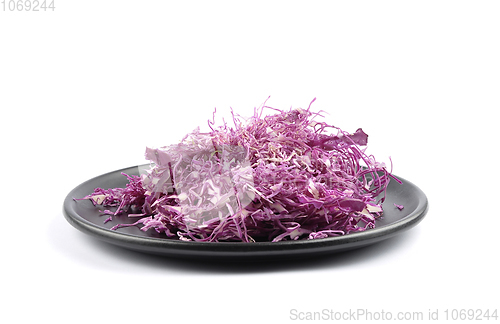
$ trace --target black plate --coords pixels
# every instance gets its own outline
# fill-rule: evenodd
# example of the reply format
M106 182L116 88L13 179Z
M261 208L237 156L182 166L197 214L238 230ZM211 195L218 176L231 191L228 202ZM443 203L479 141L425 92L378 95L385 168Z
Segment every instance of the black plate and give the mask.
M231 260L284 259L315 256L358 248L373 244L393 236L418 224L426 214L428 207L428 202L424 193L416 186L410 182L399 177L403 181L401 185L392 180L388 186L386 199L383 205L384 210L383 217L376 222L376 228L343 236L311 240L248 243L238 242L187 242L165 238L153 230L145 232L134 226L111 231L110 228L118 223L132 222L135 220L125 216L115 217L119 219L104 224L105 216L100 216L99 207L94 207L90 201L74 201L73 198L81 198L93 192L94 188L100 187L105 189L109 188L124 187L128 181L121 173L123 172L132 175L140 175L141 169L150 168L148 164L115 171L93 178L79 185L68 194L64 202L63 211L65 217L71 225L85 233L112 244L137 251L162 255L172 257L199 259L205 258ZM396 208L393 203L405 206L403 210Z

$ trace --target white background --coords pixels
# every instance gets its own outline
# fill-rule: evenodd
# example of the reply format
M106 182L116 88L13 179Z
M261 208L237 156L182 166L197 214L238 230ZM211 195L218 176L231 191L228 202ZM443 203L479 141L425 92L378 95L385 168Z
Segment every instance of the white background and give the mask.
M2 213L1 322L8 323L204 323L291 323L290 311L311 312L331 309L343 312L360 308L373 312L408 312L438 310L442 320L446 309L498 309L498 242L498 110L500 103L500 3L496 1L203 1L55 0L55 11L27 12L0 11L0 87L2 168L1 183ZM144 147L173 144L198 125L204 129L216 106L218 119L229 116L229 107L247 117L270 96L268 104L276 108L305 107L316 97L313 110L328 110L327 121L351 132L361 126L369 136L369 151L382 161L392 158L395 174L414 182L427 194L431 206L426 217L417 227L379 245L314 261L273 264L232 265L184 262L126 251L94 240L69 225L62 215L62 203L67 193L81 182L109 171L144 163Z

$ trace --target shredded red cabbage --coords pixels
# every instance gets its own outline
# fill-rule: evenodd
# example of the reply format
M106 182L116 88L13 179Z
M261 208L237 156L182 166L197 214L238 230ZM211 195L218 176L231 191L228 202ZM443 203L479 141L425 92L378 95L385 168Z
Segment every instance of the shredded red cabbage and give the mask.
M403 210L405 208L403 207L405 206L394 203L394 206L400 210Z
M382 215L382 204L387 186L391 178L400 183L382 163L377 162L373 156L365 154L368 136L361 128L351 134L315 118L323 117L322 111L315 113L310 111L313 100L307 109L278 110L264 105L254 110L254 115L246 120L233 113L234 128L224 125L216 127L214 121L209 121L210 132L202 133L198 127L178 144L159 148L147 148L145 156L152 164L146 175L139 176L126 176L129 182L125 188L104 189L98 188L91 194L83 198L91 200L94 205L116 207L115 211L106 210L107 221L120 214L127 213L129 217L139 217L135 223L115 225L112 230L126 226L140 226L143 231L152 229L169 237L187 241L204 241L211 242L234 241L253 242L327 238L375 228L375 220ZM264 109L275 110L274 114L262 117Z

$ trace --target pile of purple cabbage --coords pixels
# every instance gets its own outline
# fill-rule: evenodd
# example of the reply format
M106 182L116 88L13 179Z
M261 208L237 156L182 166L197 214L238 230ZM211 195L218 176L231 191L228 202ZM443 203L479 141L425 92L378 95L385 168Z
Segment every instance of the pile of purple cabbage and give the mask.
M351 134L319 120L324 117L320 111L316 113L300 108L281 111L264 105L255 109L252 117L245 119L233 113L234 128L226 124L216 127L213 119L209 122L210 132L202 133L199 128L186 136L177 144L159 148L147 148L145 155L152 167L141 176L123 174L129 179L126 187L109 189L96 188L93 193L83 198L91 200L93 204L116 208L101 211L108 216L107 221L122 214L138 218L134 223L114 226L113 230L127 226L139 226L143 231L154 230L172 239L209 242L272 242L335 237L374 228L376 219L382 215L386 189L391 178L400 183L386 168L385 164L377 162L373 156L365 154L368 136L360 129ZM264 109L271 109L274 114L262 117Z

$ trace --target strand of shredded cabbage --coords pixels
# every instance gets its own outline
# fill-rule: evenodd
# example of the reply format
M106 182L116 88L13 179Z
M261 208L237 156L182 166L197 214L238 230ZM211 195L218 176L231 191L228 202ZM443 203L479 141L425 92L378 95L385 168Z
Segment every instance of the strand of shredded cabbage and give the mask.
M361 128L352 133L348 133L335 126L314 119L323 117L322 112L310 112L314 99L307 109L280 110L265 105L254 109L254 115L246 120L232 112L234 128L226 124L216 127L213 119L208 122L211 131L203 134L198 127L183 138L179 144L156 148L146 148L145 158L152 164L146 175L138 176L124 174L129 182L125 188L96 189L90 195L76 200L89 199L95 205L114 207L114 211L108 209L101 212L108 216L106 222L123 213L138 220L130 224L114 225L113 230L128 226L140 226L143 231L154 230L170 238L188 241L219 242L228 241L254 242L325 238L363 231L375 227L375 221L383 214L382 205L390 179L402 183L388 171L384 163L377 162L373 156L365 154L368 137ZM265 109L273 110L274 114L262 117Z

